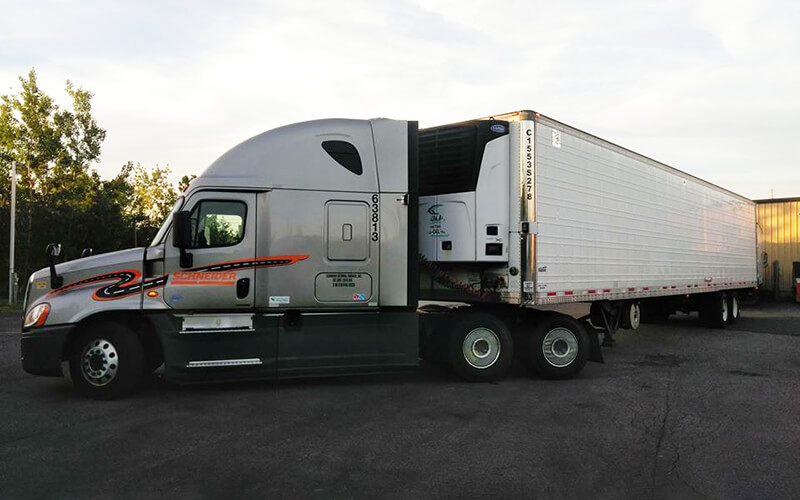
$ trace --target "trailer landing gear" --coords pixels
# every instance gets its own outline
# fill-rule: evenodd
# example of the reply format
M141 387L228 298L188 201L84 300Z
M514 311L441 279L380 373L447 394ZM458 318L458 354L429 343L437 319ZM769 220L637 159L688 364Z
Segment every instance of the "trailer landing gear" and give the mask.
M616 343L614 336L617 330L621 328L635 330L640 326L641 320L641 309L638 302L621 302L600 301L592 303L588 318L597 331L604 333L602 345L606 347L613 347Z

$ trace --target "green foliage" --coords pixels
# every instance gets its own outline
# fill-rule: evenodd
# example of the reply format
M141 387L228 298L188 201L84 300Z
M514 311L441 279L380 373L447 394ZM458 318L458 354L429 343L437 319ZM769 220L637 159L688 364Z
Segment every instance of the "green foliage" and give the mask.
M150 240L154 237L164 219L168 216L178 197L176 189L169 185L170 170L168 166L162 168L157 165L152 170L148 170L138 163L134 167L132 162L128 162L124 168L128 170L131 176L130 183L132 190L132 196L124 211L127 216L131 218L136 230L136 245L141 245Z
M177 198L177 191L168 183L169 167L149 170L131 162L123 165L118 175L110 180L104 180L88 167L98 160L106 131L99 126L92 114L92 93L67 81L65 90L72 106L64 110L38 86L36 71L32 69L26 77L20 77L21 89L18 93L0 96L0 266L7 270L9 226L11 161L17 161L16 266L22 288L31 272L46 265L45 246L50 242L61 242L63 258L70 259L79 256L83 248L90 247L97 253L143 244L155 234ZM7 290L7 273L0 271L0 285Z
M167 183L170 172L169 167L161 168L157 165L150 172L138 163L133 169L133 198L129 208L130 212L143 215L150 220L160 221L166 218L177 199L177 191Z
M9 304L6 302L0 302L0 313L21 313L21 303Z
M179 191L181 192L185 191L188 187L191 181L195 179L197 176L193 174L190 176L186 175L182 176L182 177L179 183Z
M205 227L204 229L205 237L208 246L225 246L235 244L239 239L241 227L241 219L235 216L213 215L207 215L205 219ZM239 222L235 227L230 220L225 220L232 217Z

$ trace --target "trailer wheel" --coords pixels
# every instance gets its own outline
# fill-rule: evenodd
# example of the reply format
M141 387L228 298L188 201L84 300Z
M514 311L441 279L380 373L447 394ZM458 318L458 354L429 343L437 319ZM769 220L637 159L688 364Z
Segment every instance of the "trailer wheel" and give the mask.
M453 369L464 380L486 382L498 380L508 372L513 359L513 340L508 328L502 321L491 315L483 313L470 313L455 325L451 331L449 344L450 362Z
M728 295L723 292L707 293L701 302L699 312L701 321L708 326L715 328L724 328L728 322L729 318L729 304Z
M728 312L728 324L733 324L738 320L740 311L739 304L738 293L733 292L729 295Z
M72 380L78 392L87 397L106 400L115 399L127 395L137 388L142 378L144 365L144 352L139 339L131 329L121 324L108 322L96 325L82 333L73 341L69 357L69 364Z
M641 309L638 302L632 302L624 307L624 313L622 319L622 327L626 329L635 330L639 328L641 321Z
M564 379L572 377L581 371L589 358L590 345L588 335L583 326L576 320L568 316L557 314L549 314L542 317L529 338L529 342L526 363L531 370L540 377L547 379Z

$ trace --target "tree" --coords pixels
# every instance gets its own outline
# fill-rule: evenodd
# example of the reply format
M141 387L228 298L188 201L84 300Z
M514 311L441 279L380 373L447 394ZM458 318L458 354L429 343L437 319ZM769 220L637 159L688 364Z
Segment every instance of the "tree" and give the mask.
M162 168L157 165L150 171L138 163L134 167L132 162L128 162L125 168L132 172L132 199L125 209L126 214L131 217L135 226L136 244L140 245L149 240L155 235L164 219L166 219L177 200L178 194L174 187L169 184L168 179L171 172L168 166Z
M194 180L197 176L194 174L190 175L183 175L179 183L179 191L182 192L186 190L193 179Z
M18 268L21 276L26 277L29 272L45 263L43 250L48 240L63 240L67 245L66 251L75 251L71 244L90 231L80 216L91 204L99 179L88 172L89 165L98 159L106 132L97 123L91 113L92 93L67 81L65 90L71 101L71 109L62 109L38 87L36 71L32 69L25 78L20 76L21 90L18 94L0 96L0 175L4 181L0 187L3 191L2 219L5 230L0 232L8 235L8 191L11 161L17 161L18 187Z
M168 181L170 167L148 169L137 163L127 162L113 179L105 180L88 167L98 159L106 132L97 123L91 112L92 93L67 81L65 89L72 106L64 110L39 88L35 71L31 69L26 78L20 77L21 89L17 94L0 96L0 248L8 248L9 199L11 161L17 161L17 271L23 286L30 272L47 265L45 246L50 242L61 242L63 259L76 258L86 246L99 253L145 244L156 232L176 201L178 193ZM8 254L0 249L0 267L7 268ZM7 290L7 273L1 272L0 279L2 289ZM195 176L182 176L181 185L187 185Z

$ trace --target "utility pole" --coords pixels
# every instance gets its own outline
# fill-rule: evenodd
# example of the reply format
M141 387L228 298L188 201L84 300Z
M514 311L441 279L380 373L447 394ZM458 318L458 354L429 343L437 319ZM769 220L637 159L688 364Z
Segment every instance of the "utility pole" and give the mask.
M14 301L14 297L15 273L14 269L15 251L15 219L16 197L16 162L12 160L11 181L11 194L10 217L10 233L9 268L9 288L8 301L9 305L13 305Z

